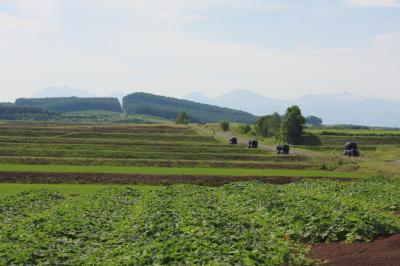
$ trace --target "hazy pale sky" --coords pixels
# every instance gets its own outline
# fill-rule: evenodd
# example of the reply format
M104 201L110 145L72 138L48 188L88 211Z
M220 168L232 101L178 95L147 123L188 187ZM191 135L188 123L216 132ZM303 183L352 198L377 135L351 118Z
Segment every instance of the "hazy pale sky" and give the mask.
M12 100L18 97L28 97L43 88L50 86L67 86L84 89L104 96L116 91L144 91L173 96L182 97L193 91L198 91L211 97L236 89L249 89L270 97L291 98L312 93L327 93L347 91L360 95L400 100L400 1L394 0L170 0L0 0L0 101Z

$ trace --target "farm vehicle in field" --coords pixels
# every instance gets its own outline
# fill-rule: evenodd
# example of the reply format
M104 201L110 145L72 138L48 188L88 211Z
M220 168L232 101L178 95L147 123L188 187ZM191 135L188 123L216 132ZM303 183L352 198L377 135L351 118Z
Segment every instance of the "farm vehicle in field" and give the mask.
M237 144L237 138L236 137L232 137L230 140L230 144L235 145Z
M345 150L344 154L345 156L354 157L359 157L360 155L360 151L359 151L357 143L351 142L349 142L345 144Z
M290 146L286 144L281 144L277 146L276 149L277 154L289 154L290 150Z
M248 143L248 148L258 148L258 141L256 140L250 140Z

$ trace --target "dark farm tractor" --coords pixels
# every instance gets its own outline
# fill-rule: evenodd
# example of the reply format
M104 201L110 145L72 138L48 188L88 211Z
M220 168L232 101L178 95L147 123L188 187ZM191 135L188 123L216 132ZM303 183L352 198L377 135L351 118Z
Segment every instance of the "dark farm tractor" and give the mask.
M248 143L248 148L258 148L258 141L256 140L250 140Z
M290 146L286 144L281 144L276 147L277 154L289 154L290 150Z
M230 140L230 144L235 145L237 144L237 138L236 137L232 137Z
M345 144L345 150L344 154L345 156L354 157L359 157L360 155L360 151L359 151L357 143L351 142L349 142Z

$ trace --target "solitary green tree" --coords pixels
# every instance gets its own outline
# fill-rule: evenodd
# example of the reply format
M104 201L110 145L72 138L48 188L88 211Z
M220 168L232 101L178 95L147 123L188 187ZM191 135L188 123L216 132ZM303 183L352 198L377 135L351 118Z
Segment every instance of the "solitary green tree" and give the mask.
M188 124L189 120L189 119L188 115L184 112L182 112L177 115L175 123L178 124L184 124L184 125Z
M297 144L300 142L304 127L306 120L302 115L300 108L298 106L294 105L295 106L290 107L286 110L285 117L284 117L281 129L282 137L287 143L292 144Z
M230 126L228 121L221 121L220 124L221 129L225 132L228 131Z

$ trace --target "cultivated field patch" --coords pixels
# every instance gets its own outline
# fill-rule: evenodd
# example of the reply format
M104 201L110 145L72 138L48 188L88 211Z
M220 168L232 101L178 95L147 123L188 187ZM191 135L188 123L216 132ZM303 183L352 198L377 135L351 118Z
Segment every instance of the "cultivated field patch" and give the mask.
M127 186L111 187L81 196L71 196L51 190L32 190L4 198L0 203L0 264L54 264L83 265L116 264L122 265L187 264L308 265L316 262L307 244L320 242L372 240L380 236L394 234L400 232L400 218L392 214L400 209L400 180L374 178L356 182L345 183L331 180L306 180L282 186L276 186L254 182L234 183L220 187L209 187L190 185L174 185L151 190L142 190Z

